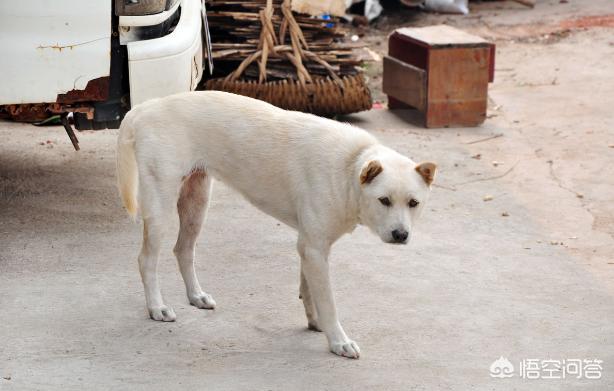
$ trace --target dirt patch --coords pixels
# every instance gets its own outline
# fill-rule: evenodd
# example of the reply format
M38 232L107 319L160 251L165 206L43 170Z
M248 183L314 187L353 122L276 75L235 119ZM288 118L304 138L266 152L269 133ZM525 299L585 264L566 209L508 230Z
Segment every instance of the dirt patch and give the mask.
M551 44L560 41L568 36L576 30L583 30L593 28L610 28L614 27L614 15L608 15L604 16L590 16L568 19L555 23L548 24L538 23L522 24L510 26L492 26L486 25L473 27L469 29L472 33L494 41L510 41Z
M614 28L614 13L613 15L597 16L589 16L575 19L565 20L560 23L560 26L567 29L582 28L605 27Z

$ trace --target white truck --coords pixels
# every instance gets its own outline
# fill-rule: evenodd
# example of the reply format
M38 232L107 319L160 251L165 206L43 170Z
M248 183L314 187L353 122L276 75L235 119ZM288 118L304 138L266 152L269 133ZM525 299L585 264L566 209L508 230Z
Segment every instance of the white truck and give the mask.
M75 127L80 130L89 129L117 128L126 112L133 106L148 99L194 89L202 77L203 69L202 32L202 0L21 0L17 1L0 1L0 117L33 122L59 114L70 136L72 131L67 119L70 112Z

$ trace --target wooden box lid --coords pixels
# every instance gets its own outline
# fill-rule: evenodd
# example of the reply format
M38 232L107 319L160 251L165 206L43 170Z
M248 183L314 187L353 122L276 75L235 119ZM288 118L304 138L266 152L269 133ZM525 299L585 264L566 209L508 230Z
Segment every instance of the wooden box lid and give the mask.
M460 46L484 46L489 45L489 42L482 38L447 25L436 25L432 26L413 28L400 28L395 30L393 35L398 34L419 42L431 47Z

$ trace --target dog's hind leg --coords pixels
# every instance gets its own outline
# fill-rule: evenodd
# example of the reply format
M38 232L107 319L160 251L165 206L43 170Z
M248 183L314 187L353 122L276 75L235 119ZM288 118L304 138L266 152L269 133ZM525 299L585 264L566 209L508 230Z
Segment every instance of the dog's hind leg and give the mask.
M151 318L158 321L175 321L176 316L172 308L165 304L160 289L157 272L158 261L161 245L169 218L173 210L173 206L176 201L177 193L177 186L182 178L174 178L168 174L163 181L160 172L155 172L145 164L141 164L139 175L139 205L143 221L143 245L138 259L140 272L144 287L147 307Z
M164 233L164 225L165 221L159 217L153 217L144 217L143 242L142 248L139 257L139 267L144 287L147 306L150 316L153 320L164 321L175 321L176 316L172 308L164 304L159 285L157 271L158 258L160 250L160 246Z
M194 265L195 249L195 244L206 216L212 185L212 179L203 169L194 172L183 181L177 206L180 222L180 230L174 250L185 285L187 294L190 304L202 309L214 309L216 304L212 297L203 291L196 276Z
M318 325L317 320L317 316L316 309L311 296L311 293L304 274L301 269L300 290L300 294L299 298L302 299L308 323L308 329L315 331L321 331ZM305 261L301 260L301 264Z

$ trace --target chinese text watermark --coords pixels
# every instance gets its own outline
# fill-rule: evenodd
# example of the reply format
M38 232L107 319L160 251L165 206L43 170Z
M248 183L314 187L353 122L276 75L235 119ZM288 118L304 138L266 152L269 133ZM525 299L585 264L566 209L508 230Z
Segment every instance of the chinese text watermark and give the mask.
M529 358L521 360L516 367L507 359L501 356L490 365L490 376L494 378L510 378L516 376L523 379L584 379L597 380L602 378L603 360L595 359L537 359Z

